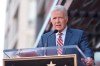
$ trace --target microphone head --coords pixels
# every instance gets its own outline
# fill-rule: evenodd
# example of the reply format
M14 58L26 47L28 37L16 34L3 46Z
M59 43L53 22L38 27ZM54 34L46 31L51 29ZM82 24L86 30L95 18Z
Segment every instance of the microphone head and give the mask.
M54 33L57 33L58 31L59 30L54 30Z

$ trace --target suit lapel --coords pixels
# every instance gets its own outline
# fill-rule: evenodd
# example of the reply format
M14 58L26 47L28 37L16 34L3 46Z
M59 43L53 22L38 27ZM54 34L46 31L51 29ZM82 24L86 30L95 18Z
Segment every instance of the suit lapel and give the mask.
M72 33L69 27L66 32L65 39L64 46L69 45L70 40L72 36Z
M71 44L69 43L72 36L72 33L70 28L68 28L66 32L64 44L64 46ZM51 46L56 46L56 37L55 33L53 34L48 38L49 42L48 40L48 44L49 48Z

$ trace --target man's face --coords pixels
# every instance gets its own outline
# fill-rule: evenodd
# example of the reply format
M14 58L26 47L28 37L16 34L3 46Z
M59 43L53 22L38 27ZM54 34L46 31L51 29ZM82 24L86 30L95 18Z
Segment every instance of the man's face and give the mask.
M51 21L53 25L54 28L60 32L63 31L67 24L68 18L69 17L65 16L64 12L60 11L53 11L51 15Z

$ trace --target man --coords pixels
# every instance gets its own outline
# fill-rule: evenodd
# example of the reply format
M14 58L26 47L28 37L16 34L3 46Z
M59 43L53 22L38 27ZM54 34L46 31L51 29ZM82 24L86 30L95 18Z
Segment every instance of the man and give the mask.
M93 52L89 46L86 35L85 35L84 31L76 29L69 28L67 25L68 20L68 16L66 12L67 12L65 8L63 8L65 7L61 5L57 5L54 9L51 14L51 21L53 26L55 30L59 30L58 31L57 33L53 33L52 31L45 34L41 37L41 40L39 44L38 43L38 47L45 47L45 43L46 44L48 44L46 46L51 47L55 46L59 46L58 44L60 44L60 46L64 46L71 45L75 45L79 46L80 49L84 52L87 57L84 61L85 62L87 66L89 66L93 64ZM63 35L60 36L61 37L63 38L57 39L59 38L59 33ZM60 48L60 54L62 50Z

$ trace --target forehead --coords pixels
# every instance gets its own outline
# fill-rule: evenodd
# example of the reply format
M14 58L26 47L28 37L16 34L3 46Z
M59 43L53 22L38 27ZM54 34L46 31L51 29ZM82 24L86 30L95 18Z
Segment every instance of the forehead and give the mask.
M65 16L64 12L62 11L56 10L51 13L51 17L56 16Z

